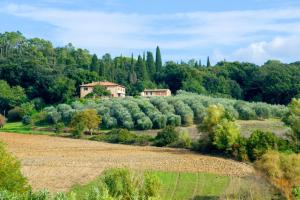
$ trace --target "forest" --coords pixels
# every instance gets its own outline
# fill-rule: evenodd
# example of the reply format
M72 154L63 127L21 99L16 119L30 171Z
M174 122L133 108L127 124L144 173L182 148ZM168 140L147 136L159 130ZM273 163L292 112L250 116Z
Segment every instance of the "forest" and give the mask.
M90 53L87 49L76 48L70 43L63 47L54 47L52 43L43 39L37 38L27 39L19 32L5 32L0 35L0 110L1 113L31 100L36 106L41 107L47 105L72 102L78 98L79 84L95 81L106 80L118 83L127 87L127 96L135 96L145 88L169 88L173 94L180 90L206 95L250 101L260 101L273 104L288 104L292 99L300 96L300 62L286 64L276 60L270 60L261 66L250 63L219 61L216 65L211 65L208 57L206 63L192 59L187 62L163 61L163 55L158 46L155 52L143 52L139 55L125 56L121 55L114 58L108 53L101 57Z

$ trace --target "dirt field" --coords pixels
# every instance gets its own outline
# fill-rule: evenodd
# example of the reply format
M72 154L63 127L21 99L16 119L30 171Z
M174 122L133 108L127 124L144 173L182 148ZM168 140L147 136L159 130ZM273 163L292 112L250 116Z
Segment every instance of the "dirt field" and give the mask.
M188 151L165 148L147 147L139 147L109 144L91 141L70 139L37 135L26 135L7 133L0 133L0 140L4 141L7 145L8 150L18 157L22 163L22 170L24 174L29 180L34 189L39 189L46 188L52 191L66 191L73 185L77 183L85 183L96 177L105 169L113 167L126 167L139 170L152 170L171 171L208 172L238 176L245 176L253 173L254 171L252 167L248 165L230 160L219 158L200 155Z

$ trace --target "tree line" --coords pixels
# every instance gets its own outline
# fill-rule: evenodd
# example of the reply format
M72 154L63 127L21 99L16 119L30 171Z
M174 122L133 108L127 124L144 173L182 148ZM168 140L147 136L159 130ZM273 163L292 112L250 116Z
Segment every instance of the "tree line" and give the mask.
M113 58L109 53L99 57L85 49L76 48L71 44L61 47L53 47L51 42L38 38L27 39L19 32L5 32L0 35L0 77L2 81L0 85L0 107L1 111L17 105L26 99L47 104L53 104L71 101L79 95L79 84L95 81L106 80L119 83L127 87L127 95L137 95L145 88L169 88L174 93L179 90L184 90L201 94L213 95L251 101L262 101L277 104L287 104L295 97L299 97L300 91L300 62L286 64L273 60L266 62L262 67L251 63L231 62L222 61L212 66L208 56L206 66L199 61L191 60L187 62L177 62L169 61L163 64L160 48L156 48L155 55L149 51L137 56L126 57L121 55ZM22 96L18 101L14 100L12 91L18 91L18 96Z

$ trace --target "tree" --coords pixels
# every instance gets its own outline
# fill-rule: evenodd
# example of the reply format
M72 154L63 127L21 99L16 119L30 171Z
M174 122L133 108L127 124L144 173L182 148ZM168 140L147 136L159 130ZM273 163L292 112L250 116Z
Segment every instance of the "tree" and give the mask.
M153 55L152 52L147 52L147 57L146 61L147 69L150 75L151 78L156 72L156 68Z
M176 130L174 126L166 126L162 131L158 132L157 136L155 138L155 144L158 146L165 146L175 142L179 139L179 132L177 131Z
M162 61L161 54L159 46L157 46L156 51L156 58L155 63L156 61L155 65L156 63L156 71L160 71L162 68Z
M14 192L21 193L29 191L30 188L26 179L23 175L22 175L20 162L14 157L7 152L4 147L4 144L0 142L0 177L1 175L0 182L0 187L2 190L6 190L10 192Z
M0 80L0 112L4 112L8 109L13 107L18 106L27 101L27 97L24 91L24 89L18 86L10 87L7 83L6 81Z
M141 56L139 54L138 59L136 65L136 70L138 79L142 81L148 80L149 79L148 72L147 72L145 64Z
M210 67L211 66L210 61L210 59L208 55L207 62L207 67Z
M96 54L94 54L92 58L92 61L90 65L90 70L95 72L99 73L99 63L98 58Z
M289 112L284 118L283 121L289 126L290 126L293 132L293 139L298 145L300 147L299 141L300 139L300 99L293 99L289 105L288 104Z
M104 87L102 86L96 86L93 88L93 92L91 94L98 97L109 96L111 95L111 92Z
M76 129L80 128L80 129L83 133L84 129L88 129L89 133L92 135L94 129L98 128L100 125L101 121L101 117L98 115L96 110L86 110L78 112L73 116L73 117L71 121L71 127L75 128Z
M224 120L214 128L213 132L214 132L213 144L220 150L225 150L225 152L231 153L233 149L233 145L236 144L237 144L238 139L241 137L239 128L235 122Z

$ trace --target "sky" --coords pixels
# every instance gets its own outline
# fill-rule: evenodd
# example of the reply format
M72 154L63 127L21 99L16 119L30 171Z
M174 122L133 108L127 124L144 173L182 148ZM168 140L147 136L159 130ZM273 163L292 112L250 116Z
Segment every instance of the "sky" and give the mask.
M273 59L288 63L300 60L300 0L295 0L0 0L0 32L11 31L19 31L29 38L39 37L50 41L56 46L64 46L71 42L76 48L85 48L101 57L104 53L109 53L113 56L125 55L130 56L132 52L136 56L146 51L155 51L156 46L160 47L164 61L187 61L191 59L201 60L204 64L209 55L212 64L222 60L232 61L251 62L261 65L268 60Z

